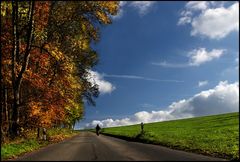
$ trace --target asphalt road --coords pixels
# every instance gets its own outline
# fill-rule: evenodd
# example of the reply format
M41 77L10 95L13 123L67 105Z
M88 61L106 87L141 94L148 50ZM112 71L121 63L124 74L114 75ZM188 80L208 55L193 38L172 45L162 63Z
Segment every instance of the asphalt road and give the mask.
M157 161L220 161L224 159L213 158L206 156L175 150L160 146L156 145L146 144L134 142L131 142L103 135L97 136L93 133L89 132L81 132L80 134L70 139L61 142L56 144L52 144L48 146L37 151L32 152L24 155L14 160L29 161L99 161L130 161L136 160L139 161L148 161L152 160Z

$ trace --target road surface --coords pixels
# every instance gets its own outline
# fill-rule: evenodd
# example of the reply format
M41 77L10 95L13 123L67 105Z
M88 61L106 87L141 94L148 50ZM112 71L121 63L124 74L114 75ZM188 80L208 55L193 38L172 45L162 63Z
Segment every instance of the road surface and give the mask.
M79 135L56 144L52 144L46 147L41 149L24 155L14 160L27 161L89 161L112 161L116 160L121 161L131 161L135 160L140 161L148 161L152 160L157 161L196 161L220 161L224 159L213 158L206 156L175 150L160 146L156 145L146 144L134 142L131 142L116 138L102 135L98 136L91 132L81 132Z

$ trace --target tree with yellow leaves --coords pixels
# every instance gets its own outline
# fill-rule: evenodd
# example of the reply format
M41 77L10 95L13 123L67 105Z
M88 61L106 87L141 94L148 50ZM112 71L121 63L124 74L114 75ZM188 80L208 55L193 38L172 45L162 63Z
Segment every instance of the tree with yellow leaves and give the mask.
M83 98L87 99L89 103L94 105L95 103L93 98L98 96L98 86L90 83L87 78L88 74L87 71L97 64L98 58L97 52L92 49L90 45L92 41L99 41L99 26L111 23L110 15L114 15L117 13L119 2L115 1L31 1L7 1L1 2L1 55L0 59L1 65L1 118L6 126L7 130L14 139L19 133L19 127L24 127L31 128L57 126L64 124L71 126L83 116L84 109Z

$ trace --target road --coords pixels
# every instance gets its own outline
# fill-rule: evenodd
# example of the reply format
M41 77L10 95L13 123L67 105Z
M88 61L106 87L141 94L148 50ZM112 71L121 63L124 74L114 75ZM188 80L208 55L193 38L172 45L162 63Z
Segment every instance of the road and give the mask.
M30 153L24 155L14 160L27 161L116 161L114 160L123 161L131 161L135 160L140 161L152 161L150 160L159 161L220 161L224 159L213 158L206 156L175 150L160 146L156 145L146 144L128 141L112 137L102 135L98 136L91 132L81 132L80 134L71 138L56 144L52 144L46 147Z

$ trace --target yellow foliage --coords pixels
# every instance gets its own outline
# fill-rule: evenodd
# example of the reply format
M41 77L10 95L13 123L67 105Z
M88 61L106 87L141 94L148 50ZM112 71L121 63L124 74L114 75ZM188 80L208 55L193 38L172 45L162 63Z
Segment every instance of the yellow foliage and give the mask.
M8 2L9 1L4 1L2 2L1 3L1 16L5 17L7 13L7 10L12 10L12 6L10 1Z
M111 22L109 18L105 13L98 11L96 11L96 14L99 19L102 23L107 24Z
M111 14L113 15L117 14L117 13L119 6L119 1L98 1L99 4L106 10Z
M50 51L51 56L53 57L58 61L65 58L65 56L58 48L48 44L44 46L46 47L45 48L49 51Z
M95 2L103 9L99 10L96 10L96 14L98 18L102 23L107 24L111 23L110 17L109 14L114 15L116 15L119 7L119 2L117 1L97 1L99 2ZM106 11L109 13L104 12Z
M23 75L21 89L25 98L21 98L27 106L22 113L24 115L20 116L20 120L25 120L35 126L49 126L67 121L69 123L74 123L73 121L81 118L84 105L82 99L85 90L91 90L87 83L78 75L94 65L98 59L97 55L90 45L92 40L96 41L99 40L99 29L95 22L99 22L105 24L111 23L110 15L114 15L117 13L119 1L91 1L75 2L56 2L56 5L49 9L43 6L48 6L45 2L35 3L33 20L35 25L33 29L35 37L33 41L36 48L33 46L30 52L29 63L26 70ZM3 57L3 70L4 82L9 81L11 84L11 52L14 47L11 45L3 51L10 57ZM17 75L22 67L23 57L27 45L25 39L28 28L24 29L20 28L23 33L19 33L20 47L20 60L17 61L15 68ZM18 24L23 26L28 24L29 8L29 2L17 2L19 6L18 10L20 14ZM10 2L3 1L1 4L1 15L6 21L11 15L12 6ZM9 40L12 40L12 27L10 24L9 29L9 36L5 34L5 44L8 45ZM43 45L43 42L46 42L42 51L37 47ZM79 62L81 63L81 70L76 66ZM25 113L30 116L25 119ZM51 20L52 24L46 20ZM50 35L50 40L46 37ZM51 10L51 14L47 11ZM47 28L47 25L52 25Z

